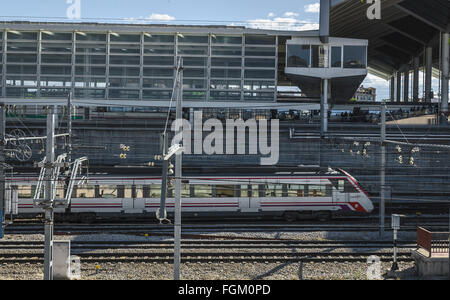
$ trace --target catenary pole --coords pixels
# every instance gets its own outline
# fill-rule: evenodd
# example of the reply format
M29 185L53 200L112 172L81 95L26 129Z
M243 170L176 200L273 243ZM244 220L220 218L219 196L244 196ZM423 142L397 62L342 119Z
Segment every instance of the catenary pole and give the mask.
M0 239L3 238L3 224L5 217L5 161L5 156L4 152L5 144L5 109L4 105L0 105Z
M381 106L380 117L381 115L381 155L380 188L380 203L379 207L380 213L379 211L380 217L380 224L379 233L381 239L384 235L385 215L385 176L386 154L386 148L385 144L386 136L386 107L384 101Z
M52 178L55 156L55 145L54 141L55 137L55 107L48 107L47 122L47 137L46 154L45 177L45 191L44 212L45 220L44 231L45 235L44 252L44 280L53 280L53 235L54 223L53 200Z
M181 280L181 272L180 268L181 260L181 188L182 166L182 151L176 155L175 172L175 208L174 251L174 280ZM179 71L178 78L178 93L176 109L176 121L180 122L182 119L183 78L183 60L180 56L178 63L177 73ZM178 124L175 135L181 137L182 131L181 124Z

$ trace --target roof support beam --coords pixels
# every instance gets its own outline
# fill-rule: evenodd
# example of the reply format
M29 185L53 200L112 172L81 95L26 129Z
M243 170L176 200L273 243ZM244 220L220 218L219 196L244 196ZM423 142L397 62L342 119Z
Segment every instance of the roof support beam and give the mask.
M398 28L393 26L393 25L387 23L383 23L387 26L393 30L415 41L423 45L425 45L429 42L420 39Z
M397 8L405 12L419 20L424 23L440 31L444 31L447 29L434 23L423 17L417 13L407 8L400 4L396 4L396 8Z

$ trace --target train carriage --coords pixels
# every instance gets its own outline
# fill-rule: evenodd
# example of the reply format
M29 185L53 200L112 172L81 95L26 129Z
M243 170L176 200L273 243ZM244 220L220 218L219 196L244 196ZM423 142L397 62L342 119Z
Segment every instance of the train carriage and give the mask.
M208 216L213 215L248 216L283 216L289 219L295 219L302 216L326 217L336 213L348 212L353 213L370 213L373 209L373 205L366 192L352 176L343 170L338 170L320 174L312 172L279 173L265 176L206 176L184 177L182 183L182 213L187 216ZM70 215L86 215L109 216L113 215L132 216L147 214L155 214L160 205L161 187L161 179L157 177L145 177L139 176L127 177L102 175L90 177L88 181L75 185L72 195L70 210ZM13 178L9 185L18 187L19 193L18 214L36 214L42 211L33 206L33 198L37 183L37 179L33 177ZM174 208L174 183L169 181L166 205L169 216L173 214ZM57 187L57 198L63 198L64 192L64 185ZM67 215L67 210L63 208L57 208L54 213Z

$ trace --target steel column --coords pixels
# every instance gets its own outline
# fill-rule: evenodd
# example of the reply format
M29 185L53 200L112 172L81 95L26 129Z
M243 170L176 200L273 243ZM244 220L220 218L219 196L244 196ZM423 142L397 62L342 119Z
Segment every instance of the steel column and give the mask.
M323 84L322 88L323 90L321 100L321 136L323 137L327 134L328 130L328 79L323 79Z
M413 102L418 102L419 100L419 67L420 59L419 57L415 57L413 61L413 71L414 69L413 78Z
M386 108L385 103L382 103L380 112L381 116L381 132L380 137L381 147L381 151L380 182L380 207L379 217L380 224L379 233L381 239L384 236L385 218L385 177L386 155L386 148L385 144L386 136Z
M5 143L4 144L5 138L5 109L4 105L0 105L0 239L3 238L3 223L5 219L5 181L5 157L4 153Z
M395 76L392 76L390 79L390 102L394 102L395 100Z
M396 75L396 102L401 102L401 81L402 77L401 72L397 72Z
M427 47L426 50L425 72L425 89L424 87L425 93L425 102L431 102L431 97L432 77L432 64L433 48L431 47Z
M403 77L404 82L403 87L403 101L406 102L404 103L409 102L409 70L406 70L404 73L404 79Z
M449 91L449 82L450 76L449 78L450 50L450 33L442 33L442 72L441 95L441 123L447 123L448 113Z

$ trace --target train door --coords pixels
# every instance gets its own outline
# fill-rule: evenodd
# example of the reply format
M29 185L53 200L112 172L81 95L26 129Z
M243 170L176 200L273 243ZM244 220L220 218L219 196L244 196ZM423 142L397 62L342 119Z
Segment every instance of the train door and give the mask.
M259 186L257 185L252 185L248 184L250 185L241 185L240 187L239 208L241 212L258 212L259 210L260 205L259 192Z
M337 186L334 186L333 191L332 199L333 203L338 203L349 202L349 194L347 193L345 193L345 180L341 179L340 178L337 182Z

